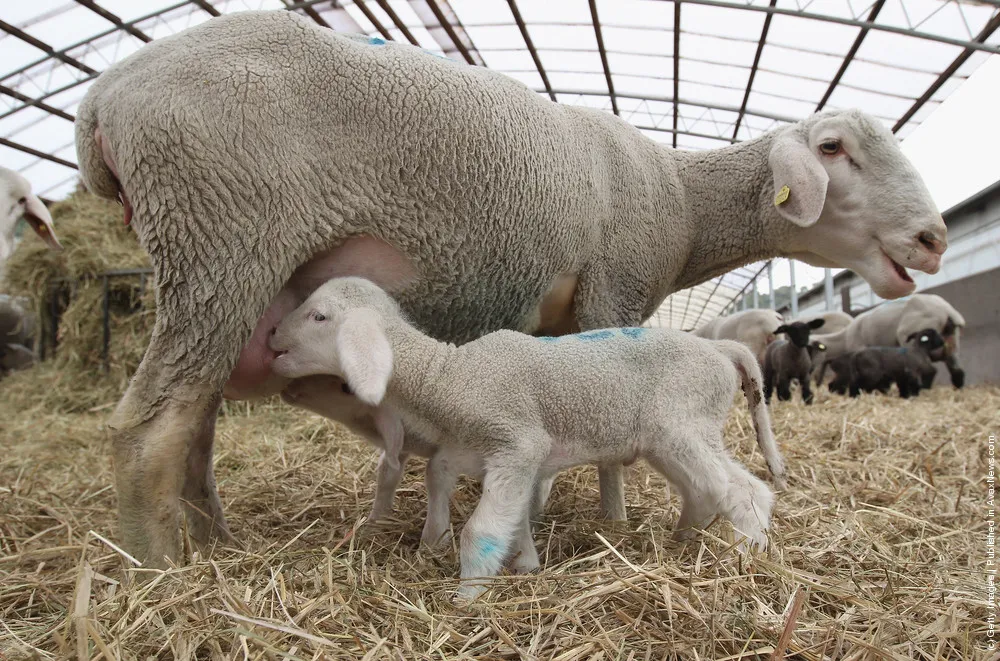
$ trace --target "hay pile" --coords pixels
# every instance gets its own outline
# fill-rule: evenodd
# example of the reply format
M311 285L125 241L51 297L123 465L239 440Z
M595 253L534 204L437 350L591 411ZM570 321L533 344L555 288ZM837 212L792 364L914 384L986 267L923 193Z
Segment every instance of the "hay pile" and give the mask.
M0 589L0 650L4 659L41 658L311 659L515 658L598 659L766 659L780 640L795 659L985 659L986 627L984 476L987 435L1000 429L1000 388L979 387L961 391L939 388L911 402L874 395L852 400L819 394L815 406L777 402L772 416L789 464L791 489L778 497L772 550L750 562L740 559L719 539L724 529L717 523L703 542L683 549L668 540L679 509L660 477L642 466L630 469L627 490L631 518L625 527L598 522L596 471L581 468L560 476L537 540L545 570L538 576L503 578L481 602L462 612L447 601L459 567L454 549L437 555L417 550L425 502L419 462L413 462L398 494L398 520L378 527L357 525L372 501L375 453L335 425L278 405L234 406L218 422L216 474L232 526L246 550L217 550L138 587L125 581L133 566L104 539L116 540L115 499L101 415L17 410L0 401ZM728 422L727 443L760 475L766 474L742 403ZM457 527L475 506L475 489L464 483L452 505Z
M150 282L144 288L136 277L110 279L111 319L111 338L109 370L104 374L102 356L102 282L99 275L110 270L149 268L148 257L139 246L134 232L122 223L122 209L113 202L98 198L80 189L51 208L57 233L65 249L61 252L50 251L33 233L28 233L6 264L5 280L0 287L1 292L31 296L42 328L50 329L51 313L48 298L54 290L66 306L59 319L57 360L47 362L28 372L12 375L0 387L24 397L26 405L40 399L49 407L62 411L80 411L101 405L119 395L140 361L151 334L155 315L154 293ZM87 382L92 387L80 388L80 382Z

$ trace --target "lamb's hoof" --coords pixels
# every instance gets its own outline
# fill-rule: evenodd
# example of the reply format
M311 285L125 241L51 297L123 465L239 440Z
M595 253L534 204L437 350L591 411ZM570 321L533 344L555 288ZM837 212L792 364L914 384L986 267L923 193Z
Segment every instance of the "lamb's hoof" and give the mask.
M696 538L698 534L698 531L692 528L676 529L672 534L672 539L673 541L682 543L690 541Z
M774 476L773 481L774 487L776 491L784 491L788 489L788 484L786 476L780 475L782 476Z
M964 370L958 369L951 374L951 381L954 387L960 389L964 386L965 380L965 374Z
M540 570L540 563L537 556L524 559L524 554L518 554L511 562L509 568L512 573L522 575L534 573Z
M453 605L459 608L467 607L486 591L486 584L480 581L471 581L469 582L463 582L451 599Z

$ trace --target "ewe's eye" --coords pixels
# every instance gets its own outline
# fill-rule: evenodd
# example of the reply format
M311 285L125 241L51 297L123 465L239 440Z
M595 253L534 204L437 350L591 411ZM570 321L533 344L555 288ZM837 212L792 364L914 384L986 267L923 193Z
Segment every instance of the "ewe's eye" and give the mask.
M23 197L18 200L18 204L23 206L26 205L26 197Z
M321 322L326 320L326 316L318 312L314 313L313 317L317 322Z
M823 154L828 155L835 155L840 152L841 148L839 141L833 140L828 140L820 144L820 150Z

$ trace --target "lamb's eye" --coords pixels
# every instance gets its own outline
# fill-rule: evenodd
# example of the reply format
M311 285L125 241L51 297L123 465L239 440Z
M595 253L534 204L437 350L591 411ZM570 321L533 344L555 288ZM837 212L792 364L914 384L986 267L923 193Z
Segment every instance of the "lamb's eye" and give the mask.
M820 144L820 150L823 154L828 155L835 155L840 152L841 148L840 142L835 140L828 140Z
M326 320L326 316L318 312L315 312L313 316L314 320L318 321L316 322L321 322Z
M18 204L24 206L22 205L26 205L26 199L27 198L23 197L18 200Z

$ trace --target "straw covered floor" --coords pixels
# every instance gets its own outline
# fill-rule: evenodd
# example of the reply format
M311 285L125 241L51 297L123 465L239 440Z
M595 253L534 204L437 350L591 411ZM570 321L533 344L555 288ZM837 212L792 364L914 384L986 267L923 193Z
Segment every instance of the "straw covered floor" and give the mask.
M45 371L20 373L0 384L0 659L42 658L311 659L452 659L704 659L769 658L777 646L796 659L977 659L986 657L985 520L984 487L987 435L999 426L1000 388L936 389L914 401L871 395L854 401L821 393L815 406L778 402L773 409L775 429L790 466L791 487L777 499L771 550L748 561L733 551L719 522L698 542L682 546L669 541L680 503L657 474L639 464L628 471L629 522L624 526L599 522L596 470L582 467L560 476L536 537L544 569L539 575L502 577L481 600L462 610L450 604L459 568L455 548L433 553L417 549L425 507L421 461L413 461L398 494L396 519L376 526L362 522L373 496L376 453L338 425L274 402L225 405L217 430L216 474L231 526L244 547L198 553L185 564L138 584L134 564L116 549L116 504L104 422L113 399L93 411L61 412L38 402L20 385L56 377ZM766 474L742 400L737 402L727 428L727 443L760 477ZM452 501L456 533L476 504L476 487L465 481Z

